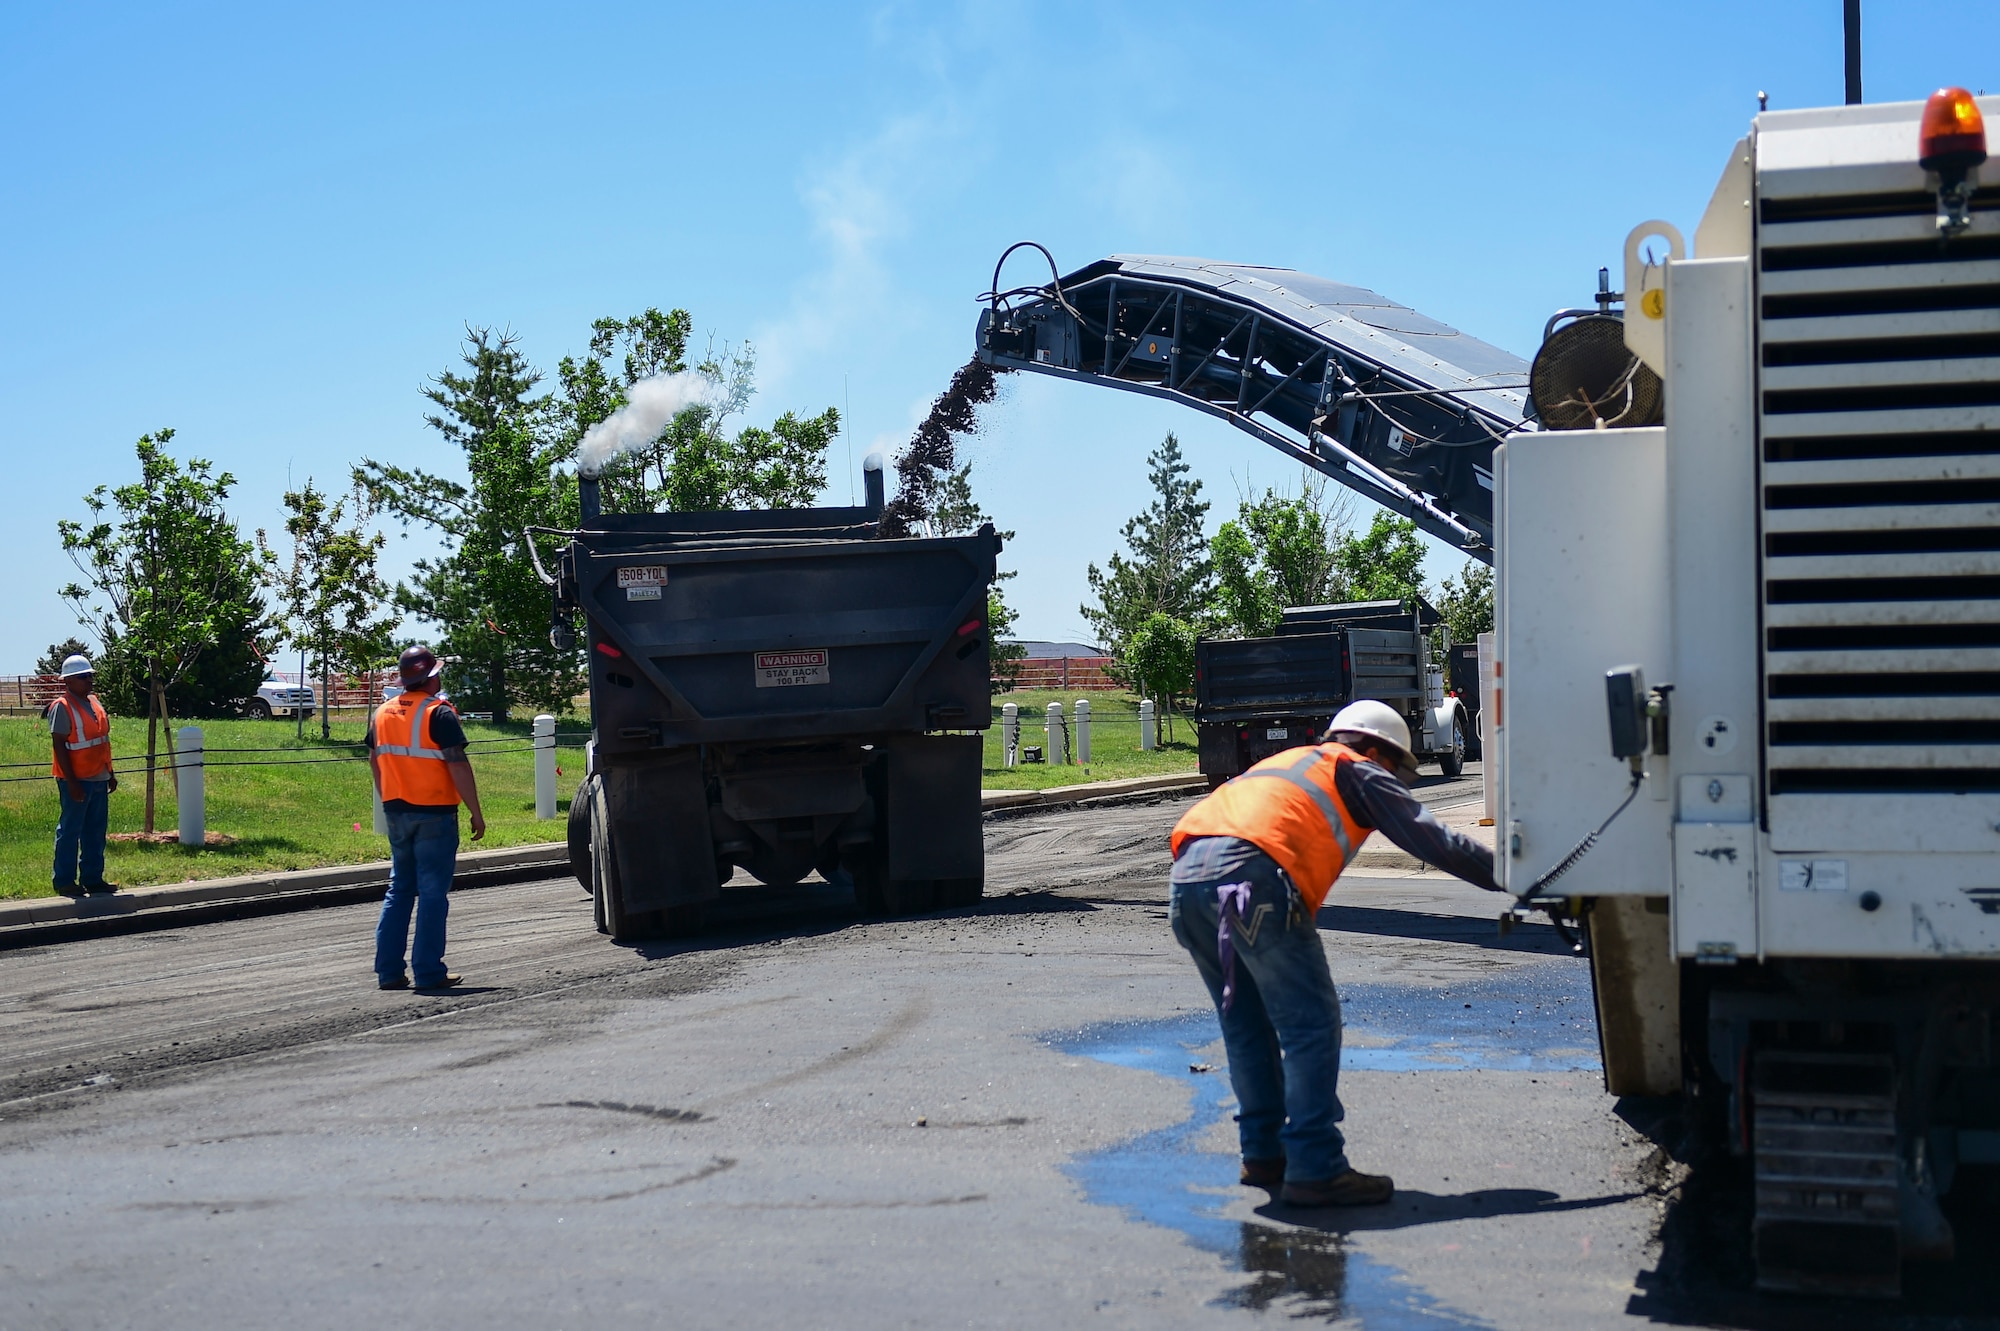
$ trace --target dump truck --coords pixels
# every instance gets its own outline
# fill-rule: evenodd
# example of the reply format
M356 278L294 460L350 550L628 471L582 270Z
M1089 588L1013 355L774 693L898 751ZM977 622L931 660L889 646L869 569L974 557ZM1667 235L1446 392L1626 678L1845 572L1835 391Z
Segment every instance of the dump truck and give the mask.
M1283 612L1275 636L1247 638L1201 638L1196 643L1195 691L1199 765L1212 789L1278 751L1314 742L1341 708L1358 699L1379 699L1405 715L1419 760L1436 760L1449 780L1460 776L1473 726L1462 702L1446 693L1442 671L1427 665L1425 634L1439 622L1437 612L1420 598L1290 608Z
M722 513L599 513L594 478L582 482L584 515L551 573L558 639L582 618L593 731L587 776L569 811L571 866L594 898L598 928L619 940L694 933L738 866L765 885L789 886L813 872L850 885L865 914L905 914L976 903L983 892L982 735L991 724L988 595L1001 542L989 523L970 535L931 539L884 534L882 472L871 458L864 506Z
M1529 376L1540 430L1514 433L1496 450L1497 676L1487 775L1498 784L1501 879L1519 898L1587 922L1606 1081L1617 1095L1682 1095L1705 1142L1742 1160L1754 1188L1752 1231L1758 1285L1771 1290L1895 1296L1907 1261L1949 1257L1956 1242L1941 1199L2000 1166L2000 409L2000 188L1977 184L1995 99L1948 88L1926 101L1762 113L1730 151L1691 244L1668 222L1643 222L1625 245L1623 312L1571 311L1553 321Z

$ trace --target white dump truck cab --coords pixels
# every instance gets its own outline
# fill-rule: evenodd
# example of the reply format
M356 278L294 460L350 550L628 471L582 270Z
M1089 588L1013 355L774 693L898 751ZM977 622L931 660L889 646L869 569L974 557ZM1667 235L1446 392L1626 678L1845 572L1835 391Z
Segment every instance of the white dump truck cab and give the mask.
M1496 697L1488 724L1503 883L1587 921L1608 1089L1630 1095L1683 1093L1714 1145L1752 1162L1758 1283L1769 1289L1894 1295L1904 1260L1950 1256L1954 1238L1939 1201L1967 1171L2000 1163L2000 687L2000 184L1979 186L1984 129L2000 102L1951 89L1926 102L1762 113L1732 150L1690 246L1667 222L1643 223L1627 241L1622 341L1634 358L1604 356L1604 314L1555 321L1533 375L1541 429L1514 434L1497 453Z

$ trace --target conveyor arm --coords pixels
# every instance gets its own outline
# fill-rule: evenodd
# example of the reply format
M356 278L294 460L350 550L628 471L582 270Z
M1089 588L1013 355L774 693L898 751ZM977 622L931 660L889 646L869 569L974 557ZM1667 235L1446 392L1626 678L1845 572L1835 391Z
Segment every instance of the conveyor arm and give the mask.
M997 368L1027 370L1163 397L1220 417L1484 561L1492 562L1492 447L1508 433L1524 427L1528 363L1369 291L1290 270L1151 256L1113 256L1041 286L999 291L997 274L977 331L977 356Z

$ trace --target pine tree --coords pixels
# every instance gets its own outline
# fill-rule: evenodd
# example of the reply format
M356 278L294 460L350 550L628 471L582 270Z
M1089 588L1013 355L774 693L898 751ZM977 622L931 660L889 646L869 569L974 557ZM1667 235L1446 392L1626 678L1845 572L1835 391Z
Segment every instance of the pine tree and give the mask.
M1145 512L1128 521L1121 530L1128 552L1112 554L1104 569L1089 565L1086 578L1098 604L1079 607L1106 649L1116 656L1142 623L1158 613L1200 628L1211 621L1215 579L1204 524L1210 504L1199 497L1203 483L1188 478L1192 467L1183 459L1177 437L1171 431L1148 457L1148 474L1156 496Z

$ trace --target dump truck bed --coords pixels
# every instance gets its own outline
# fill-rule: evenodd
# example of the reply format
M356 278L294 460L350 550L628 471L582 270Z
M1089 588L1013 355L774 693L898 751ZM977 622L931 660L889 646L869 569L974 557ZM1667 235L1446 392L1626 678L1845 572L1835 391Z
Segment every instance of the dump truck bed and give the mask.
M604 518L579 534L571 549L570 586L590 625L592 696L600 754L684 745L986 728L991 722L986 596L1000 542L990 530L954 538L873 539L873 523L848 520L864 511L838 508L786 514L632 515Z

